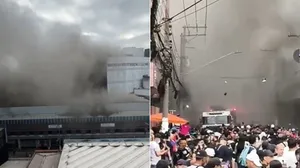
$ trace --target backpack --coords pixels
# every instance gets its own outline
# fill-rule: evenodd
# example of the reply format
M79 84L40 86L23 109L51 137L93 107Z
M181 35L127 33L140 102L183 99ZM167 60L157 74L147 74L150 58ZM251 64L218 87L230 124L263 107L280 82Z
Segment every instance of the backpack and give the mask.
M247 167L246 158L247 156L254 148L250 146L246 146L242 151L239 157L238 163L242 166L245 167Z

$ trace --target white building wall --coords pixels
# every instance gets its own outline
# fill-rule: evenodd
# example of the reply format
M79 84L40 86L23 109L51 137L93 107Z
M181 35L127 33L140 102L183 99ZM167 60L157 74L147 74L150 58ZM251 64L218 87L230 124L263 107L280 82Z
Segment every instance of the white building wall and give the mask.
M108 59L107 66L107 82L108 92L115 92L132 93L134 90L142 87L142 83L143 75L149 75L149 58L145 57L136 57L127 56L123 57L111 57Z
M142 48L131 47L127 47L122 49L122 53L124 56L137 57L144 57L144 49Z

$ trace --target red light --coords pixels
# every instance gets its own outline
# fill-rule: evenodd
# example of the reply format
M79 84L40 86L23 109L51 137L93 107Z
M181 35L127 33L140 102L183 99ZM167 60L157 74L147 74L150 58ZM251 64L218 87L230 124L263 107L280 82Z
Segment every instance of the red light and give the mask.
M233 108L233 111L236 111L236 108Z

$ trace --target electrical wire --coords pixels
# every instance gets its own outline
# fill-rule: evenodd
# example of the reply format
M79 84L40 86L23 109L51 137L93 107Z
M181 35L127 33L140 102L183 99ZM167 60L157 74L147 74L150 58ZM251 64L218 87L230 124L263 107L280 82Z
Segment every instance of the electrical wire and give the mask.
M188 21L187 20L186 13L185 8L186 10L185 5L185 0L182 0L183 4L184 13L185 23L187 27L188 25ZM190 33L189 28L187 28L188 32L189 33ZM195 6L196 6L196 5L195 4Z
M208 0L205 0L205 23L204 27L205 25L205 29L204 32L205 30L204 34L208 33L207 32L207 24L208 10Z
M197 5L195 5L195 12L194 10L195 14L195 18L196 26L197 28L198 26L198 22L197 13ZM198 32L198 28L196 30L196 32ZM196 0L193 1L196 3ZM206 1L207 1L208 0L206 0Z
M150 42L151 54L150 61L154 61L152 60L156 57L157 53L157 49L156 46L157 46L154 33L155 31L157 20L158 1L159 0L153 0L152 3L150 17Z
M196 10L196 12L197 12L202 10L220 1L221 0L216 0L212 2L203 7ZM173 20L173 18L171 21L172 23L182 19L185 17L181 17L179 18ZM195 13L195 12L190 12L192 13L189 13L185 16L189 16ZM165 23L164 21L163 23Z
M157 24L157 14L161 14L158 11L159 5L157 0L153 0L152 6L151 9L151 52L152 50L151 57L151 61L155 61L154 57L156 59L160 65L159 71L160 71L163 77L163 78L160 83L164 86L165 82L169 81L166 79L169 79L172 89L173 87L173 92L175 92L174 97L177 98L179 92L175 84L175 82L179 83L180 87L182 84L179 80L179 78L174 61L174 56L177 54L173 51L175 50L170 50L171 48L165 46L164 42L163 41L163 35L161 35L161 31L160 28L161 24ZM175 43L174 36L172 36L173 40L172 42ZM186 10L187 10L192 7L191 6L185 9ZM177 51L176 44L175 46L176 50L174 51ZM202 1L202 0L198 2L198 3ZM176 17L176 14L175 16L172 17Z
M176 14L165 21L159 24L160 25L161 25L167 22L172 21L172 19L173 19L186 11L193 7L199 3L203 1L204 0L198 0L198 1L188 7L181 11Z
M164 77L170 79L170 82L174 92L175 92L174 97L175 98L177 98L179 92L177 88L176 89L175 81L177 81L182 87L182 83L179 81L179 77L176 71L175 65L174 62L172 55L168 49L165 46L163 42L162 37L158 32L157 34L157 38L158 36L159 43L161 46L161 52L165 60L162 59L160 54L159 59L164 69L163 71L162 69L162 73ZM174 74L175 82L172 76L172 71ZM167 52L169 54L164 54ZM171 63L171 67L170 65Z
M176 68L174 62L174 60L171 53L170 52L170 51L164 49L166 49L163 42L160 34L158 32L158 37L159 41L162 46L162 49L166 51L169 55L170 56L169 59L170 59L169 61L172 65L173 73L174 71L175 77L176 79L175 80L181 85L179 86L183 86L179 79L178 72L177 74ZM173 86L175 88L176 88L174 83ZM169 75L170 77L170 74Z
M174 50L171 50L175 52L174 54L178 56L179 56L177 47L175 41L175 39L173 35L173 31L171 28L172 37L172 41L174 48Z

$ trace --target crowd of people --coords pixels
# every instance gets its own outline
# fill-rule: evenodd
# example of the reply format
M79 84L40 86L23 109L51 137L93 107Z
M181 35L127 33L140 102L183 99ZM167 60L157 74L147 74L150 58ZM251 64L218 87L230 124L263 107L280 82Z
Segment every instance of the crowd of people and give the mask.
M300 150L299 148L300 142L298 138L298 130L291 128L291 129L280 127L273 125L264 126L260 125L244 125L243 123L237 126L232 125L210 128L203 128L196 130L190 127L188 122L178 127L170 127L170 130L166 133L161 133L159 127L153 127L151 131L150 154L151 168L216 168L220 167L227 168L255 168L259 167L266 168L300 168Z

